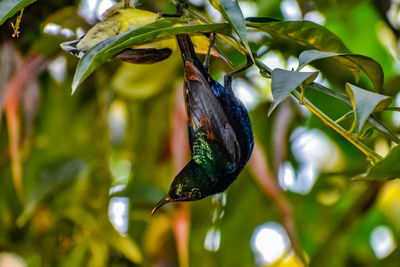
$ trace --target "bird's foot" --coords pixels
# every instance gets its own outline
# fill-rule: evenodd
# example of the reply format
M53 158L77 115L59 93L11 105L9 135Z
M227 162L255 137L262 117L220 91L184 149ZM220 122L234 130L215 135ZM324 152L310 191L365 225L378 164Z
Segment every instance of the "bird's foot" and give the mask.
M231 92L232 90L232 85L233 75L237 74L246 70L251 67L254 63L249 53L246 53L246 64L244 67L229 73L224 76L224 87ZM252 52L254 58L258 57L256 56L258 55L254 52Z

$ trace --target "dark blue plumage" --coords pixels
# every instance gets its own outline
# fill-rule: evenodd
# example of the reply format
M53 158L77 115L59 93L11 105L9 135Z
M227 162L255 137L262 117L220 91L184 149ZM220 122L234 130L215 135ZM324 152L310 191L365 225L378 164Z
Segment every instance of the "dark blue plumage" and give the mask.
M254 143L251 123L246 109L241 101L235 97L230 85L225 88L211 77L196 56L190 37L186 34L176 35L184 63L185 69L185 84L184 91L186 110L188 121L189 144L190 144L192 158L189 162L175 178L171 185L168 195L157 204L153 211L168 202L198 200L210 195L222 192L233 182L248 161L252 152Z

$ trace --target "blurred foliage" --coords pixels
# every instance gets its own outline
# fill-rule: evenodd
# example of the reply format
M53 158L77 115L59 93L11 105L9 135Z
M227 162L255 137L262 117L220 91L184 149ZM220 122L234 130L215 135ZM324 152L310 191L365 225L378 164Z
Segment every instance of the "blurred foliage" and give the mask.
M173 27L172 19L164 25L165 35L181 32L219 31L216 46L237 67L246 64L242 52L251 49L258 52L255 66L236 76L233 86L239 96L250 96L249 110L257 146L247 167L224 194L192 203L182 203L166 206L151 218L150 213L154 205L166 192L172 179L188 160L187 128L182 96L183 70L179 53L175 51L164 61L150 65L136 65L107 60L115 54L92 50L95 60L81 66L86 79L71 97L71 87L79 60L60 49L59 43L79 37L102 18L99 13L109 1L51 0L29 1L0 1L0 59L0 266L268 266L303 266L302 259L312 266L399 266L400 254L396 246L400 241L400 190L399 177L399 148L394 142L400 133L400 120L395 105L399 106L399 71L400 4L389 0L336 0L260 0L238 1L239 5L225 1L191 1L189 10L213 24ZM260 262L252 240L256 227L271 221L280 222L292 243L274 262ZM392 231L394 251L378 258L371 241L376 228L383 225ZM135 3L138 8L161 13L175 13L175 4L171 1L141 1ZM212 57L210 72L219 79L230 69L221 58ZM140 29L136 42L143 41L147 32L159 37L150 27ZM19 38L12 38L14 30L21 8L25 8L19 26ZM133 44L118 37L116 43L107 43L112 49ZM295 71L301 51L300 61L307 78ZM277 94L280 104L267 116ZM308 79L311 75L318 70L320 76L313 82ZM245 17L264 17L260 19L242 20L240 6ZM290 183L284 177L292 168L293 174ZM394 99L388 108L388 103L379 93ZM291 21L304 19L314 20L322 25L306 21ZM376 87L376 93L364 91ZM138 33L130 32L126 39ZM231 27L234 33L225 33ZM365 97L360 103L358 95Z

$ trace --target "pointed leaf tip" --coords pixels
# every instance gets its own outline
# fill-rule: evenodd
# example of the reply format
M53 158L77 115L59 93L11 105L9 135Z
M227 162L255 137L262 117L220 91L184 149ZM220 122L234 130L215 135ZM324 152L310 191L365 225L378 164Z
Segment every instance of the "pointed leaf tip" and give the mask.
M360 133L365 123L368 118L372 113L377 111L381 111L387 107L391 102L391 97L372 92L348 83L346 85L346 91L351 100L352 106L354 111L357 129L357 134Z
M271 76L272 81L271 88L274 100L268 112L268 117L276 107L279 104L293 91L303 83L310 84L317 76L319 72L300 72L290 71L282 69L273 69Z
M367 75L373 84L376 90L379 91L383 83L384 74L382 68L379 63L372 59L366 56L356 54L346 53L338 53L326 52L315 50L308 50L302 52L299 56L299 66L297 70L299 70L308 64L314 61L327 58L333 58L340 63L345 66L349 68L354 75L356 80L359 80L361 70Z

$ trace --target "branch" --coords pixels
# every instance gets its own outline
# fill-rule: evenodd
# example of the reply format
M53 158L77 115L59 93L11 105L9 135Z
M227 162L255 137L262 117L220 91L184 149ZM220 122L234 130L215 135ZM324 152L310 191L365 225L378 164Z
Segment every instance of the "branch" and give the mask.
M350 133L343 128L315 106L307 99L303 96L303 104L313 113L317 116L327 125L333 129L345 138L355 146L362 152L363 152L372 163L375 163L383 158L378 154L362 143L355 135ZM272 72L270 68L260 61L256 59L256 64L264 74L263 76L270 76ZM311 86L317 88L321 90L326 90L332 91L324 86L317 83L312 83ZM291 94L300 102L300 93L295 90ZM342 94L335 92L338 98L343 98Z
M382 159L382 157L374 151L361 142L354 134L348 132L329 117L310 102L307 98L303 97L303 103L311 112L317 116L327 125L333 129L340 134L355 146L369 158L374 163ZM297 91L293 91L292 94L297 100L300 100L300 93Z

